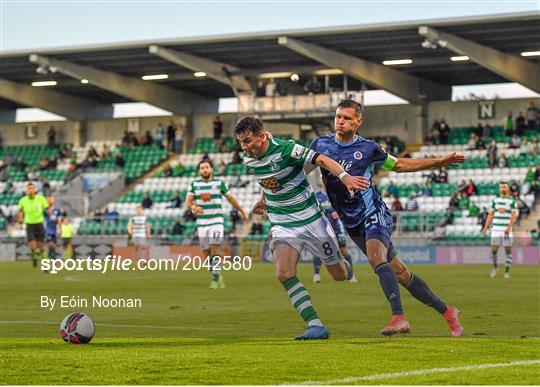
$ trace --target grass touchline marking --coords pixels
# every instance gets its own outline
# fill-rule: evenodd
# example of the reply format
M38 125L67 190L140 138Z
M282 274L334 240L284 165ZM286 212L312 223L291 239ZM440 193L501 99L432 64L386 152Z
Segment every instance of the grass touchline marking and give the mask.
M398 378L412 376L424 375L440 373L454 372L474 370L496 368L514 366L523 366L540 364L540 359L531 360L517 361L506 363L492 363L476 365L442 368L423 369L392 373L378 374L340 379L321 381L308 381L294 384L303 385L325 385L350 383L360 381L369 381L385 379Z

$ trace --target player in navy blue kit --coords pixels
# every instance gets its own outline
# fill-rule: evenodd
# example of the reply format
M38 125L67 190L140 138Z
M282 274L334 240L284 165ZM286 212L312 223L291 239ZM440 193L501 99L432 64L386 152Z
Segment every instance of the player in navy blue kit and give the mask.
M401 261L391 241L391 235L393 222L391 214L378 192L372 186L366 190L350 193L340 180L343 176L335 177L322 170L322 176L330 202L337 212L350 237L365 254L379 279L382 290L391 307L392 317L386 327L381 330L382 335L391 335L410 332L410 327L403 311L398 283L405 287L417 300L435 309L443 316L450 327L453 336L457 337L462 335L463 329L459 321L459 312L457 308L447 305L437 297L425 282L418 276L410 272L406 265ZM311 145L312 149L335 160L343 166L345 174L367 177L371 182L373 163L381 164L384 169L400 172L411 172L434 168L453 166L464 161L465 157L454 153L444 157L420 159L397 158L389 154L378 144L356 134L363 121L362 105L352 100L342 100L337 108L335 118L335 133L316 138Z
M47 199L49 206L44 212L44 219L45 233L46 235L45 240L48 245L48 255L50 259L56 259L56 252L58 231L58 227L62 214L60 210L55 207L55 199L51 194Z
M317 198L324 210L325 214L331 225L337 238L340 251L343 257L349 264L351 268L351 273L353 266L352 259L347 249L346 232L344 227L339 218L339 216L331 204L325 191L324 186L321 179L320 184L323 190L316 193ZM322 260L318 257L314 255L313 260L314 271L313 280L315 283L321 282L320 271L322 264ZM352 276L349 280L349 282L354 283L358 282L356 277L353 273Z

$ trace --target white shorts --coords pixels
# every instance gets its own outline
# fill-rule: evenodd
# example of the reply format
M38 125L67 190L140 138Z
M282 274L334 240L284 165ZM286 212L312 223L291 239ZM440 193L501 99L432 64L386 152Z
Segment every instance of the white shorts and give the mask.
M223 224L216 224L214 225L197 227L197 231L200 245L203 250L208 250L210 247L210 245L221 245L223 241L224 235L224 228Z
M491 230L491 246L498 246L502 245L504 247L508 247L512 246L513 238L513 232L511 231L510 230L509 234L505 235L504 230Z
M321 218L305 226L291 227L286 227L274 225L271 230L272 239L270 242L270 250L272 251L281 244L288 245L300 253L304 247L315 257L319 257L325 265L329 266L337 264L341 258L337 238L330 223L324 215Z
M144 235L144 237L140 237L134 236L132 238L132 244L136 246L143 246L147 244L147 239Z

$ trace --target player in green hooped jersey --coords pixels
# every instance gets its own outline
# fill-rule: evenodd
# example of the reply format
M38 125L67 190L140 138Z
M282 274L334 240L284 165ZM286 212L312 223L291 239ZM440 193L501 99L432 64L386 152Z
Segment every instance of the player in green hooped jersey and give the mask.
M307 325L307 330L294 339L327 339L330 334L319 318L312 304L310 295L296 275L297 263L301 249L305 249L322 260L334 280L343 281L352 276L352 268L341 256L336 236L305 176L304 165L309 164L320 166L341 179L351 193L356 189L365 189L369 187L367 180L363 177L349 175L340 164L325 156L294 142L273 138L265 131L262 121L252 115L241 119L235 128L234 135L244 151L244 162L248 168L248 172L253 173L262 189L261 199L253 208L254 213L261 214L265 209L272 225L270 248L277 271L277 278L282 284L293 306Z
M200 179L196 179L192 182L186 198L186 205L197 217L196 223L199 240L200 245L205 255L210 261L212 269L212 280L210 285L210 289L214 290L226 287L225 286L221 272L220 249L224 236L224 217L222 205L222 197L224 196L230 203L242 216L245 221L249 219L247 212L240 205L234 195L230 193L226 183L222 180L213 178L213 167L210 160L202 160L198 166Z
M33 266L36 267L38 258L41 259L46 258L47 253L45 250L45 245L44 241L45 237L44 224L44 212L49 206L48 202L43 195L36 194L37 190L35 185L31 181L27 185L27 195L20 199L18 206L19 208L18 221L21 226L24 219L26 226L27 241Z
M511 251L513 235L512 229L517 217L517 206L515 201L510 194L510 188L508 182L502 181L499 186L500 191L500 195L494 199L483 229L483 234L486 234L491 224L491 241L493 268L490 274L490 278L496 278L498 271L497 257L499 247L502 243L506 253L504 278L509 279L512 260L512 251Z

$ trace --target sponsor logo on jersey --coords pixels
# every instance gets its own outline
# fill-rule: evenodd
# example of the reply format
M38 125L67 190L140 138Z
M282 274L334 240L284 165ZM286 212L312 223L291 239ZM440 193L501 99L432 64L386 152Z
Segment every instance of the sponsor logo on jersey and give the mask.
M280 183L276 178L273 177L269 178L261 179L260 184L263 188L271 190L274 193L279 191L282 187Z
M301 159L304 153L305 148L301 145L297 144L293 147L292 151L291 156L292 157L296 159Z

